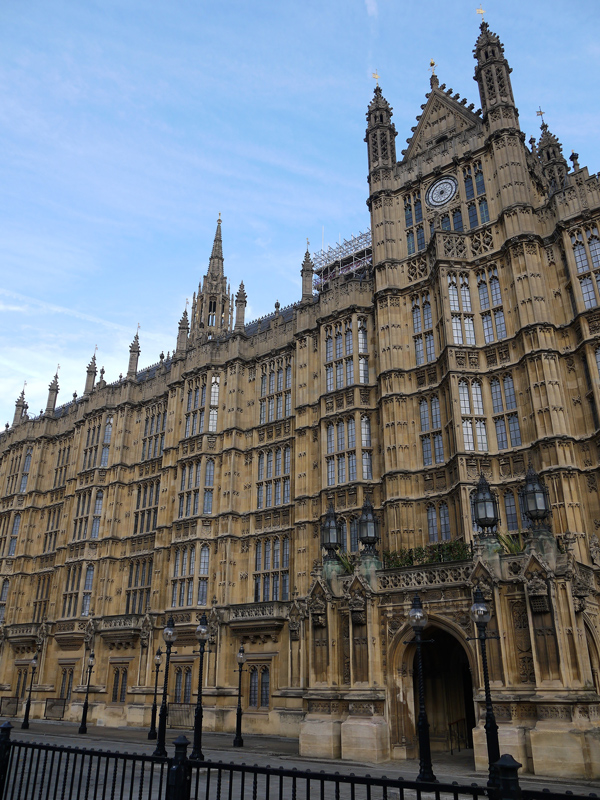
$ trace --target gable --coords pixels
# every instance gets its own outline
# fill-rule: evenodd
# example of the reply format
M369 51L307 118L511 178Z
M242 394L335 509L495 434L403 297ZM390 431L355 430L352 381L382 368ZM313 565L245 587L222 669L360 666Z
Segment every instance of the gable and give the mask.
M431 92L422 114L405 151L404 162L429 149L436 144L441 137L451 138L467 130L475 128L481 125L480 118L468 108L438 88L434 88Z

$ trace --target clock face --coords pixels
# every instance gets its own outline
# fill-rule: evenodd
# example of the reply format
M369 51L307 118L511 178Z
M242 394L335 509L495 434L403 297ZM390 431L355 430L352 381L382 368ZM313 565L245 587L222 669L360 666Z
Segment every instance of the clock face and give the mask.
M448 176L438 180L431 185L426 196L426 201L429 206L435 208L443 206L451 200L456 193L458 186L456 179L452 177Z

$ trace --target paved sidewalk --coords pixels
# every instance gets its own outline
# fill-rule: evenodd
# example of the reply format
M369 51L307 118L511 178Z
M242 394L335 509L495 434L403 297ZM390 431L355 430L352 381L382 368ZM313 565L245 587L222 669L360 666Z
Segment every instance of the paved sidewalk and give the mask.
M282 766L304 770L360 774L414 780L420 768L417 760L389 761L377 765L339 760L301 758L298 751L298 740L278 736L244 735L244 748L232 748L233 733L204 732L202 744L205 760L255 764L262 766ZM38 741L47 744L65 745L123 752L152 753L157 743L147 740L147 730L132 727L110 728L102 726L88 725L88 734L78 735L78 723L30 720L30 730L24 731L20 729L21 719L9 719L13 727L11 738ZM447 753L433 753L433 766L437 779L442 783L485 784L488 774L474 771L472 750L466 750L452 756ZM600 790L600 781L547 778L540 776L521 776L522 788L540 789L547 788L553 791L587 795ZM167 751L173 753L173 740L183 733L192 742L192 730L167 729ZM0 724L7 720L0 718Z

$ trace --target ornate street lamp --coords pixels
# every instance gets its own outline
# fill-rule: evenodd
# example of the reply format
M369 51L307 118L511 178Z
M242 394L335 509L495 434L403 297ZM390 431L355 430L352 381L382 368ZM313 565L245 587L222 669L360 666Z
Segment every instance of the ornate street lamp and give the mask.
M486 647L486 640L490 638L499 638L495 636L488 636L486 632L487 625L491 618L490 610L486 604L481 589L477 586L474 593L474 602L470 610L471 617L476 626L480 645L484 681L486 712L485 730L488 755L489 774L488 786L497 786L496 762L500 759L500 751L498 735L498 726L495 719L491 697Z
M497 499L491 491L491 489L485 477L482 472L473 497L474 517L476 523L482 530L481 536L491 536L499 521L499 516Z
M20 728L24 729L29 729L29 719L31 703L32 687L35 673L37 668L38 660L38 653L36 652L33 657L30 663L32 668L28 697L25 710L24 718Z
M524 511L526 515L531 521L535 528L540 528L544 526L544 522L551 512L548 489L542 482L538 474L533 468L530 460L527 473L525 485L521 488L519 493L522 501Z
M78 732L81 734L87 734L87 719L90 682L93 669L95 662L94 652L92 650L88 659L86 692L83 706L82 719Z
M331 500L323 523L321 527L322 545L326 552L325 560L336 560L336 551L340 543L338 524L332 501Z
M151 722L150 729L148 733L148 739L153 740L157 738L156 722L157 710L157 694L158 678L160 670L160 666L162 661L162 652L160 646L157 650L154 660L155 666L155 681L153 703L151 713Z
M233 747L243 747L243 741L241 733L242 721L241 692L241 686L243 666L247 657L242 643L240 647L236 657L239 666L237 670L239 674L238 687L238 701L236 715L236 731L233 743Z
M167 753L165 744L166 740L167 712L168 674L172 647L177 638L177 635L174 626L174 618L170 616L163 631L163 636L166 646L166 658L164 674L164 682L162 698L159 716L159 721L157 745L153 755L166 757Z
M377 556L376 545L379 539L378 532L378 525L373 512L373 507L368 497L366 497L362 508L362 512L358 522L359 532L359 539L363 546L363 554L373 556Z
M206 613L203 613L200 619L200 623L196 629L196 637L199 643L199 653L200 657L199 664L198 689L197 703L195 711L194 730L193 748L189 759L200 760L205 760L201 748L203 716L202 694L203 672L203 666L206 642L208 639L209 633Z
M429 730L429 726L425 706L424 684L422 658L422 632L427 623L427 616L424 610L419 595L415 594L411 608L408 614L408 620L414 632L416 646L418 685L419 709L417 727L419 746L419 753L420 769L416 780L424 782L435 782L436 778L433 772L432 767Z

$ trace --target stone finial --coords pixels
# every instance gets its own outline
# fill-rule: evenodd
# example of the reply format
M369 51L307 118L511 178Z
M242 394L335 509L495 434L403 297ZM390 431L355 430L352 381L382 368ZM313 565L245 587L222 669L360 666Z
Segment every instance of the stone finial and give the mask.
M579 155L578 153L577 153L573 150L569 158L573 165L573 170L576 171L580 169L580 166L578 161Z
M307 248L301 268L302 288L302 301L307 301L312 299L313 293L313 287L314 265L307 246Z
M235 304L235 316L236 314L234 330L240 332L244 332L245 320L245 310L247 303L247 297L244 286L243 280L236 295Z
M127 375L127 379L135 379L136 377L139 357L140 353L139 338L137 331L129 349L130 351L129 361Z
M58 378L58 373L56 373L52 381L49 386L49 389L47 403L45 411L45 414L49 416L53 416L56 405L57 397L59 391Z
M93 356L87 367L86 374L86 378L84 391L84 395L88 395L91 394L94 388L96 373L97 375L96 360L95 352Z
M188 320L187 308L185 308L179 323L176 350L176 354L182 355L187 351L188 337L188 333L189 329Z
M13 427L19 425L26 417L26 411L27 405L25 401L25 390L23 389L18 398L15 404L15 411L13 421Z

